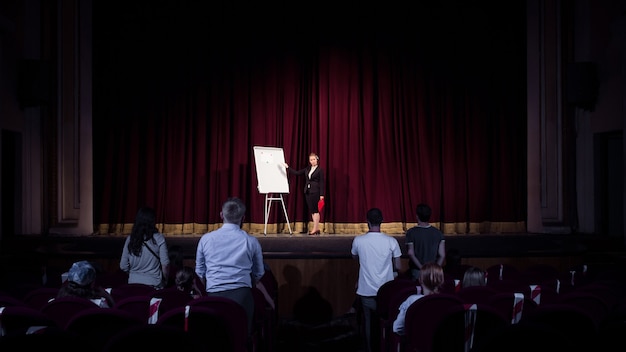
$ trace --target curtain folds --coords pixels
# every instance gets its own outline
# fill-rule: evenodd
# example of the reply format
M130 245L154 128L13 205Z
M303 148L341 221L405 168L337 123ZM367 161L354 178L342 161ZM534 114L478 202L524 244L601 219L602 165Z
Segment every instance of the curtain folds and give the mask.
M457 41L445 45L433 39L421 39L419 30L399 41L392 36L357 33L340 40L303 39L295 43L275 36L248 45L200 40L197 35L183 40L194 49L180 45L181 53L146 59L145 66L120 64L129 58L120 49L95 69L108 73L96 83L103 99L94 101L94 193L96 232L100 234L129 234L137 209L145 204L157 209L159 228L168 235L200 234L219 227L221 205L228 196L242 197L247 206L244 228L255 234L264 233L264 194L258 194L253 146L280 146L290 167L305 168L310 151L318 153L326 178L326 204L322 217L324 233L349 234L367 232L365 214L370 207L381 207L384 217L383 231L398 234L415 225L415 206L424 201L433 207L432 223L448 234L525 232L526 204L526 148L525 73L523 29L509 29L510 48L505 51L493 44L491 28L472 34L473 48L459 27ZM283 196L293 232L306 232L309 220L302 191L304 177L288 176L291 192ZM286 220L279 205L273 204L268 219L268 233L287 233ZM462 51L471 48L482 52L478 54Z

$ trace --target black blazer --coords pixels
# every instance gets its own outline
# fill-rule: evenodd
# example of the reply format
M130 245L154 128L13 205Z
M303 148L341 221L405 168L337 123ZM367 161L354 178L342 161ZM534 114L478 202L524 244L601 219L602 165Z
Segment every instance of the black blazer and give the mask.
M320 166L318 166L309 179L309 172L311 167L310 165L303 169L299 170L295 170L290 167L288 169L290 173L297 175L305 175L306 181L304 187L304 193L307 194L307 193L318 194L321 196L324 196L325 184L324 173Z

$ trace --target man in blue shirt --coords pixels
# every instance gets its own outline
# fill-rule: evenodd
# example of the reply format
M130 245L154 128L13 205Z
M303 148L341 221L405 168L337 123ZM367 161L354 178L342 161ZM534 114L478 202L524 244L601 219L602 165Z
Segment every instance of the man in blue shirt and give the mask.
M263 260L262 249L257 238L248 234L241 227L246 210L245 204L238 198L233 197L224 202L220 215L223 221L223 227L203 235L199 241L196 253L196 266L195 271L204 283L208 296L219 296L229 298L237 302L245 309L248 316L248 332L252 333L252 327L254 308L254 299L251 289L261 278L265 272Z

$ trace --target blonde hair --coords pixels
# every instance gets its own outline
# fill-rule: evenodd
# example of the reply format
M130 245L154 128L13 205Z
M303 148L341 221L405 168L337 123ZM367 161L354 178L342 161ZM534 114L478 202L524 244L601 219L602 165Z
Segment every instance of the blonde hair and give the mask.
M420 284L435 293L438 293L440 288L444 282L444 275L443 268L435 262L431 262L423 265L420 270L419 279Z
M472 266L474 267L470 267L465 271L462 282L462 287L479 286L486 286L486 278L485 271L477 267Z

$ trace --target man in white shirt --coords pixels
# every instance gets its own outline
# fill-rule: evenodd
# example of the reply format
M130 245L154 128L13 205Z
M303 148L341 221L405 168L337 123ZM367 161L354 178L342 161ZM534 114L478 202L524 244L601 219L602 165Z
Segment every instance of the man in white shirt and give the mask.
M380 227L383 220L382 210L375 208L371 208L367 213L367 219L369 231L365 234L355 237L352 243L351 253L355 259L359 259L359 273L358 284L356 292L360 300L363 311L366 337L366 347L367 351L372 351L371 341L372 323L372 319L376 310L376 298L378 290L383 284L394 279L394 271L398 271L401 267L401 252L398 241L393 237L382 233Z

